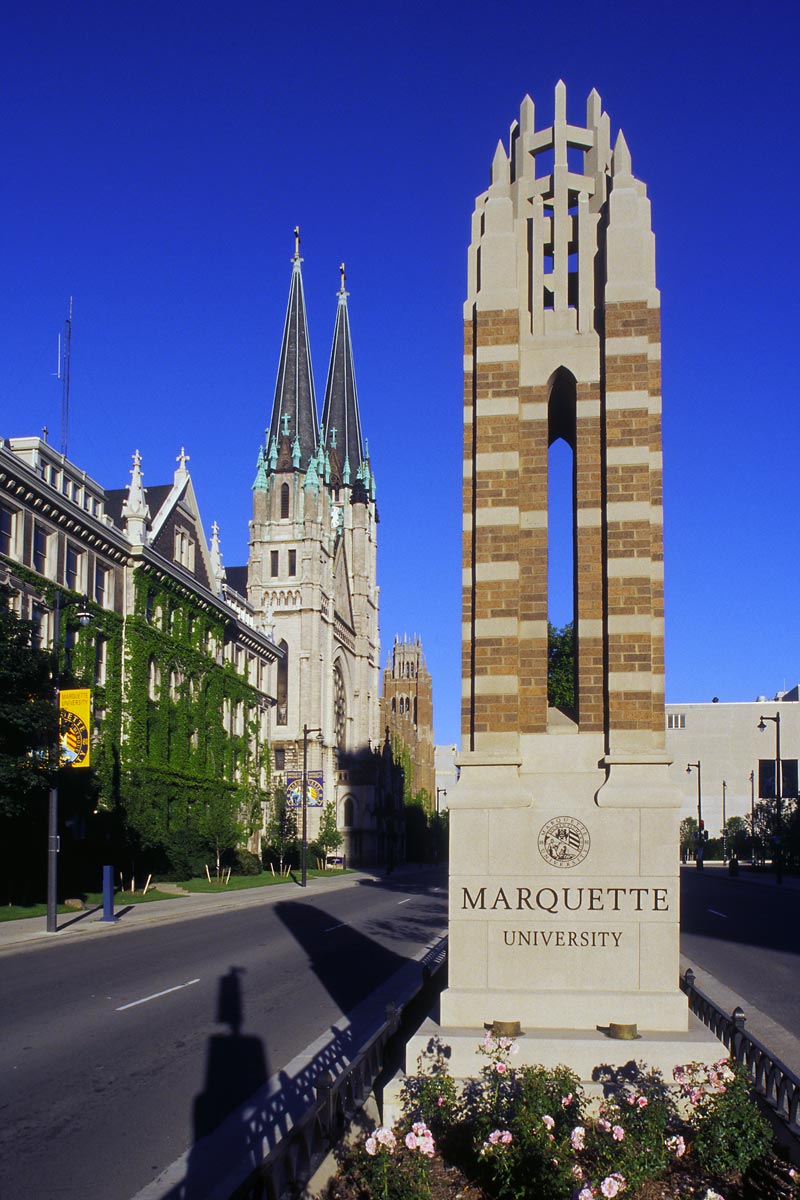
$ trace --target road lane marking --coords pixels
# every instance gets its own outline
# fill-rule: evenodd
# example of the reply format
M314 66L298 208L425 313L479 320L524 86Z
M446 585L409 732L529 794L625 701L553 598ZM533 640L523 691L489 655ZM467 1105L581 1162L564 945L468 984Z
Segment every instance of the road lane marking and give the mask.
M134 1001L119 1007L115 1010L120 1012L130 1008L147 1002L201 982L198 978L154 994L144 998Z
M710 908L709 907L708 912L714 915L727 919L727 915Z
M405 899L399 902L398 901L398 906L406 903L410 902L411 897L409 897Z
M347 923L340 923L333 926L327 928L322 932L328 932L333 931L337 929L345 927Z

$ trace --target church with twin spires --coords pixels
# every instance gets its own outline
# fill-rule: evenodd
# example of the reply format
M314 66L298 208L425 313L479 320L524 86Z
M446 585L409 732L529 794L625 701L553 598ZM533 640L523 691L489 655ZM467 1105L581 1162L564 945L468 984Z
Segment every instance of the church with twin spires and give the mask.
M332 346L321 414L319 418L308 331L299 234L296 229L290 288L273 404L264 442L258 449L247 567L227 569L228 582L242 592L264 623L274 628L274 640L286 653L279 665L271 732L274 785L283 786L300 816L304 752L308 771L308 839L313 842L325 806L333 800L347 862L353 865L396 861L402 851L402 798L396 799L389 745L382 745L379 710L379 653L377 562L377 513L374 476L362 430L355 376L344 269L338 294Z

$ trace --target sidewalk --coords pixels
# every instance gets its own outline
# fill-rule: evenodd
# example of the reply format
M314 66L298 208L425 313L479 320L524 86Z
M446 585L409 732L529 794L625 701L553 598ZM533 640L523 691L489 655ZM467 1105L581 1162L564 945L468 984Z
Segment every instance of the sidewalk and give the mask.
M46 932L46 916L0 922L0 954L7 950L55 945L77 937L116 933L126 930L202 917L209 914L285 900L290 895L296 900L303 889L290 879L287 883L238 890L227 893L181 893L168 900L126 905L124 894L118 893L115 898L115 922L104 922L102 905L80 912L59 914L57 933ZM385 871L381 869L351 871L339 878L308 878L306 892L312 894L355 886L385 878ZM403 879L404 867L392 872L391 880Z

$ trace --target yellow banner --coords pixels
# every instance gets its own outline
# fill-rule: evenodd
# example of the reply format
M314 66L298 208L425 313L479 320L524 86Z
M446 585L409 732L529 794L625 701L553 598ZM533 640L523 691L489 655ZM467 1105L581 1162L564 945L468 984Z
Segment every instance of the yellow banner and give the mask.
M85 768L90 766L91 689L60 690L59 697L59 722L60 766L64 766Z

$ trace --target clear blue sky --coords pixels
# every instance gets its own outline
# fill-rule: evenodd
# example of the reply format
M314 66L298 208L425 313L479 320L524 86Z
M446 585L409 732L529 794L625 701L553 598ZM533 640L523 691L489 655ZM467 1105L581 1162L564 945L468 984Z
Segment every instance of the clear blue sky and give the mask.
M668 700L747 700L798 681L800 567L795 487L800 426L798 398L797 51L800 20L795 3L549 4L511 0L320 4L136 2L31 3L5 11L0 48L0 108L2 112L0 435L37 434L45 423L59 442L60 388L54 377L57 338L71 294L75 297L69 456L107 487L126 484L133 450L141 449L146 484L166 482L185 443L206 527L218 520L227 564L245 562L255 456L269 415L289 281L293 226L300 223L315 374L321 396L334 323L339 261L346 260L360 404L378 486L383 662L395 632L421 635L433 676L437 741L459 739L460 635L461 318L470 217L475 195L486 187L491 157L528 91L549 123L554 83L564 77L571 119L582 122L588 90L598 87L615 133L621 125L652 201L663 318Z

